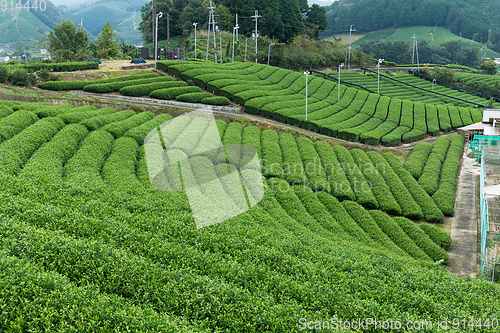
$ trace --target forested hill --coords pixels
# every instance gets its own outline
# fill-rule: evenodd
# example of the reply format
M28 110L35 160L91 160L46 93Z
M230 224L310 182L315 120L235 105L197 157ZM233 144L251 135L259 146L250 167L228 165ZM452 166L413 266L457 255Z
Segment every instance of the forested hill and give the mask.
M357 32L368 32L392 27L396 28L410 26L440 26L448 28L455 34L484 43L491 42L487 46L500 52L500 1L494 0L383 0L340 0L327 7L328 28L324 31L323 36L328 36L348 30L351 24L355 26Z

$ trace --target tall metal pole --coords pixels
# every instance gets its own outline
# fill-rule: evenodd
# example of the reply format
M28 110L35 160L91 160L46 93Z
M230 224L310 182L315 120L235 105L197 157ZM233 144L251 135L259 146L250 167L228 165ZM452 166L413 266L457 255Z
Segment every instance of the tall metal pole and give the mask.
M152 35L153 43L153 48L155 51L157 47L156 42L156 0L152 0L152 29L153 37ZM155 53L156 55L156 50Z
M236 28L234 26L233 28L233 34L232 38L233 36L232 40L233 44L232 45L232 62L234 62L234 54L235 38L235 32Z
M338 102L340 99L340 75L341 67L345 66L344 65L343 63L339 65L338 74Z
M212 14L210 11L209 17L208 28L207 45L206 57L206 61L208 61L209 48L210 38L210 27ZM210 10L212 10L211 8L212 6L210 1L210 3Z
M244 62L248 61L247 60L247 52L248 42L248 38L246 38L245 51L245 55Z
M170 37L169 20L169 13L167 13L167 50L168 58L170 58Z
M160 13L156 15L156 25L155 29L156 31L155 36L155 40L154 44L156 45L157 43L157 39L156 41L157 35L158 21L159 20L157 19L162 17L162 12L160 12ZM155 56L155 68L157 68L157 50L156 46L154 50Z
M195 28L195 60L197 57L197 33L196 35L197 28L197 24L196 22L194 23L193 24Z
M239 40L238 35L238 28L236 30L236 38L237 42ZM238 14L236 14L236 27L238 27L238 18Z
M270 47L276 44L274 43L270 43L272 44L269 44L268 56L268 60L267 64L269 65L270 61Z
M254 18L255 22L255 63L257 63L257 52L258 44L257 46L258 34L258 18L262 16L259 16L258 14L258 10L255 10L255 15L251 17Z
M415 38L415 46L416 50L417 62L417 69L419 72L419 63L418 48L418 40L419 39Z
M356 31L356 29L353 29L353 25L351 25L350 27L350 31L349 48L349 55L348 62L349 60L348 65L348 73L350 70L350 66L351 50L351 35L353 31Z
M220 61L221 65L223 63L222 48L222 37L220 34Z
M385 60L383 59L378 59L378 65L377 63L378 73L378 79L377 90L377 94L381 94L379 93L379 89L380 83L379 85L380 79L380 67L381 63Z
M415 47L415 34L413 34L413 37L410 37L413 39L412 52L412 72L414 69L414 63Z
M215 61L217 64L217 51L216 42L216 38L215 31L216 33L215 26L215 22L214 9L217 7L212 6L212 2L210 0L210 7L209 7L211 11L212 21L212 26L214 42L214 51Z
M308 109L307 111L308 103L308 79L309 71L307 71L303 73L306 75L306 96L305 113L305 119L307 122Z

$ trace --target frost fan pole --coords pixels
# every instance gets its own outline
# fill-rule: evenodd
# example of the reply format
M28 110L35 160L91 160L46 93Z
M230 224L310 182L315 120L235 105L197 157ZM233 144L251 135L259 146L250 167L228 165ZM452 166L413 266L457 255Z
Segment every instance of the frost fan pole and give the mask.
M257 63L257 52L258 44L257 46L258 34L258 18L263 17L258 15L258 10L255 10L255 15L251 17L254 18L255 22L255 63Z

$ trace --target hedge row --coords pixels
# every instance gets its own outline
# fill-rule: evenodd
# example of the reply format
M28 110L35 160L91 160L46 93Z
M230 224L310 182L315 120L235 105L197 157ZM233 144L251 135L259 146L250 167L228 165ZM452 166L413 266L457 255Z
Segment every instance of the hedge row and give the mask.
M196 117L198 118L194 118L172 143L168 148L170 150L176 149L178 150L182 150L188 157L192 156L200 140L209 124L207 119L200 117Z
M54 117L40 119L32 125L26 128L8 140L1 143L0 146L0 170L1 170L7 173L16 175L31 155L34 152L43 144L48 141L60 130L64 127L64 122L58 118Z
M154 73L150 73L146 74L128 75L113 78L96 80L90 81L53 81L43 82L38 85L39 88L43 89L59 91L70 90L81 90L86 86L90 84L100 84L131 80L143 79L155 77L158 77L158 74Z
M402 211L392 194L384 179L379 172L385 172L385 167L382 165L375 166L365 152L359 149L351 149L350 152L354 160L358 165L361 172L371 185L371 189L379 205L379 209L392 215L401 215Z
M65 127L60 131L47 143L38 149L30 158L19 174L20 179L24 181L30 180L38 184L56 184L61 185L63 181L63 165L76 151L80 143L88 133L88 130L83 126L79 124L73 124Z
M135 112L131 110L127 110L114 113L106 114L87 119L86 119L79 123L85 126L90 130L94 131L101 128L106 125L114 122L118 122L126 119L135 115Z
M116 190L123 191L133 194L140 194L144 188L136 176L136 167L139 144L132 137L121 137L114 141L110 156L107 158L102 170L102 174L103 180Z
M139 145L144 145L144 140L148 133L162 124L174 118L169 114L164 113L156 116L152 119L136 127L129 129L123 136L131 137L136 140Z
M395 244L409 255L415 259L419 260L430 261L430 257L419 247L415 243L412 239L410 239L397 222L396 222L387 214L381 211L375 210L371 210L370 214L372 218L377 224L380 228Z
M448 108L444 105L436 105L436 107L438 114L439 126L442 131L447 132L451 131L452 127L451 126L451 122L449 113Z
M374 129L368 132L363 133L360 135L360 139L362 143L371 145L375 145L379 144L382 137L394 130L397 126L396 124L390 121L385 121L378 126Z
M93 189L100 187L102 184L102 180L100 173L105 161L111 150L114 139L112 135L106 131L102 130L98 130L96 131L92 131L83 141L79 149L68 161L64 167L64 172L66 179L66 181L74 187Z
M281 154L283 161L282 165L283 169L284 178L288 183L293 185L300 184L307 184L307 180L304 168L304 165L294 137L288 133L284 133L279 135L279 143L281 150Z
M360 204L367 208L372 209L378 209L379 205L377 201L372 192L370 184L366 180L364 176L358 168L348 150L344 147L339 145L334 145L333 150L349 181L354 193L356 197L356 201Z
M247 126L243 129L242 140L242 144L245 145L249 145L255 148L255 149L260 161L262 153L261 142L261 130L256 126Z
M213 96L211 97L204 98L201 102L204 104L211 105L217 105L222 106L227 105L230 103L229 99L223 96Z
M341 200L355 200L356 198L344 171L344 170L338 161L332 147L326 142L318 139L314 144L316 150L319 156L330 187L330 194Z
M404 165L405 169L409 171L412 176L417 180L419 179L421 175L426 161L432 149L432 144L427 142L423 142L418 144L414 147L410 156Z
M353 238L367 245L375 245L375 242L360 226L348 213L340 202L336 198L331 195L324 192L317 192L316 195L319 200L334 218L343 229L346 232Z
M122 95L136 97L145 96L149 95L152 91L162 89L187 86L188 84L182 81L177 81L163 80L162 82L158 82L142 84L127 86L120 88L119 91Z
M206 92L200 92L196 93L189 93L180 95L176 97L176 100L183 102L192 103L198 103L205 99L206 98L212 97L214 96L210 93Z
M73 105L67 104L62 104L62 105L43 107L35 111L38 117L44 118L45 117L54 117L65 113L74 112L75 108ZM79 108L83 108L90 109L92 108L95 109L95 107L93 106L84 106Z
M343 207L349 214L361 227L368 235L384 248L389 250L403 257L407 256L406 252L405 252L400 248L386 235L365 209L355 202L346 200L342 202Z
M154 117L153 113L149 111L145 111L147 112L142 112L134 115L124 120L107 124L102 128L112 134L116 139L124 135L128 131L139 126L144 123L150 120Z
M429 224L425 223L420 223L419 226L429 237L431 240L439 246L443 248L445 251L448 250L452 241L450 234L434 225Z
M91 118L99 116L106 115L118 112L119 111L114 108L109 107L107 108L96 109L95 107L84 109L82 109L87 107L77 108L73 109L73 112L64 113L57 116L62 119L66 124L71 124L78 123L87 119L91 119Z
M403 166L400 160L392 153L384 153L383 156L406 187L415 201L419 205L423 212L425 220L432 223L441 223L444 217L443 214L432 199Z
M406 218L402 217L395 217L394 219L399 225L404 232L414 241L416 245L420 247L432 260L437 261L443 260L443 264L447 264L449 260L449 254L440 247L433 242L425 232L416 225L410 220Z
M293 187L295 193L310 215L325 229L335 234L350 238L348 234L344 230L340 224L332 216L325 206L323 205L315 194L309 187L297 185Z
M164 147L164 148L168 149L173 142L178 138L191 121L190 117L184 116L178 116L167 122L162 124L160 127L160 138Z
M392 131L388 134L383 136L381 139L381 144L392 147L401 144L402 138L403 135L407 133L411 130L409 127L403 126L398 126Z
M428 193L426 194L433 195L437 191L441 169L443 163L450 143L450 141L447 137L443 137L438 139L433 143L431 152L426 162L423 170L421 175L418 180L419 185Z
M426 104L425 108L426 108L427 131L430 135L435 136L439 134L440 130L439 122L438 117L438 112L436 106L432 105Z
M262 159L263 175L266 177L277 177L284 178L282 164L283 163L280 145L279 144L279 136L275 131L271 130L264 130L261 134L262 155Z
M296 139L297 146L300 153L301 158L305 168L305 172L307 177L309 181L308 185L315 191L330 191L329 183L325 175L325 172L322 165L321 160L316 150L312 141L308 138L300 137Z
M4 118L0 119L0 142L11 138L15 135L34 123L39 119L35 113L28 111L21 110L13 113L9 115Z
M36 71L44 69L55 72L68 72L80 70L95 69L99 69L99 65L97 62L89 61L87 62L73 62L51 63L29 63L20 65L21 67L26 69L30 71Z
M460 158L463 152L465 138L460 135L456 134L451 137L448 151L442 167L438 190L431 196L444 215L449 216L454 216L455 192L458 170L460 166Z
M168 100L175 99L177 96L188 93L198 93L202 90L198 87L193 86L189 86L187 87L176 87L164 89L155 90L150 93L150 97L159 99Z
M381 174L402 211L402 215L413 220L419 220L423 218L423 213L421 208L415 201L403 183L385 159L377 152L368 152L367 155L376 167L383 170L380 174Z
M158 76L156 77L133 80L129 80L107 83L103 83L86 85L83 89L87 92L94 93L103 93L118 92L121 88L129 86L139 85L152 83L163 82L168 83L171 79L170 77L162 76Z

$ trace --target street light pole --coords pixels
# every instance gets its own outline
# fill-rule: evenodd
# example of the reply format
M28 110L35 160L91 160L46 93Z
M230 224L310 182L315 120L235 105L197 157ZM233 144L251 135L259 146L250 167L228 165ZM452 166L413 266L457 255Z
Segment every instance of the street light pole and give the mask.
M306 96L305 113L305 119L307 122L308 108L308 75L310 74L309 71L304 72L304 73L306 76Z
M267 64L269 65L270 61L270 47L276 44L274 43L270 43L272 44L269 44L268 56L268 60ZM307 85L306 86L307 88Z
M339 66L338 73L338 102L340 99L340 75L341 67L344 67L344 65L342 62Z
M379 93L379 89L380 83L379 85L380 79L380 67L381 63L385 60L383 59L378 59L378 65L377 63L378 73L378 81L377 90L377 94L381 94Z
M154 42L155 48L155 68L157 68L157 35L158 23L158 19L162 17L162 12L158 13L160 14L156 14L156 19L155 36L155 44Z
M195 23L197 22L193 23L193 25L195 29L195 60L197 57L197 32L196 34L197 30L197 23Z
M235 40L235 31L237 32L239 27L237 23L235 27L233 27L233 39L232 56L232 62L234 62L234 56Z

